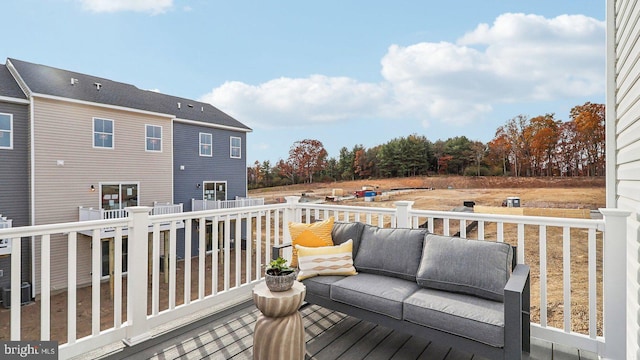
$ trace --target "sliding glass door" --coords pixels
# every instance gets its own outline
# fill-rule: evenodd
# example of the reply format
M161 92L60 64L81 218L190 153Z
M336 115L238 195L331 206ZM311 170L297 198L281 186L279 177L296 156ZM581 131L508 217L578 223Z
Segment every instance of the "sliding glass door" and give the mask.
M116 210L138 205L138 184L132 183L114 183L110 184L101 184L101 208L104 210Z

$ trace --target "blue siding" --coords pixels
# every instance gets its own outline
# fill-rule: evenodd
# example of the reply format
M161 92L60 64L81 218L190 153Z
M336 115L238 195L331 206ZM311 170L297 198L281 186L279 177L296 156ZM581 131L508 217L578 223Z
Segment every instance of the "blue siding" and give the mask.
M13 227L30 225L29 164L29 142L28 130L29 126L28 105L0 102L0 113L13 114L13 149L0 149L0 214L13 220ZM31 260L30 251L30 243L29 239L22 239L22 263L24 264L21 277L23 281L29 281L31 275L30 264ZM0 256L0 267L3 271L3 277L0 277L0 288L10 286L10 256Z
M203 195L202 184L207 181L227 182L227 200L233 200L236 196L247 197L246 146L246 132L225 130L204 126L174 122L173 128L174 184L174 203L183 203L184 211L191 211L191 199L202 199ZM199 156L199 136L200 132L213 134L213 157ZM242 156L238 159L230 157L230 140L231 136L241 138ZM178 257L184 257L183 235L181 230L178 243ZM197 240L193 240L192 245L192 256L197 254ZM192 232L193 238L197 239L197 232L195 223Z

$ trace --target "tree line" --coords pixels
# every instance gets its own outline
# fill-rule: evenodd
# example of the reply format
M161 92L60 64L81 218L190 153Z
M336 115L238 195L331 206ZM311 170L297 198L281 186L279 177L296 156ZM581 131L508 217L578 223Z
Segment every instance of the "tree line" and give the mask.
M465 135L432 142L423 135L413 134L406 137L395 138L384 144L369 148L357 144L351 149L342 147L337 158L330 157L320 141L312 139L297 140L290 148L289 157L272 164L268 161L256 162L248 168L248 188L266 187L302 183L323 182L377 178L404 177L426 175L503 176L601 176L605 174L605 105L588 102L571 108L569 121L564 122L555 118L555 114L547 114L534 117L519 115L509 120L497 129L494 138L487 143L470 140Z

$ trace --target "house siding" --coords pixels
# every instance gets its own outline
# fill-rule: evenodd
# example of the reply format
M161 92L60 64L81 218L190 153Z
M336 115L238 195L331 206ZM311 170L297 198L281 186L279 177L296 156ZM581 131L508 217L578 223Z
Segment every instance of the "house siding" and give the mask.
M173 167L174 185L174 198L177 203L183 203L184 211L192 211L191 199L203 199L203 190L202 185L204 181L227 181L227 200L234 200L236 196L247 197L246 155L246 133L184 123L175 120L173 126L174 138L174 163ZM212 148L213 152L211 157L199 156L199 136L200 132L212 134L213 142ZM231 136L241 138L242 151L241 158L230 158L230 140ZM178 241L178 256L184 256L184 241ZM192 245L192 255L196 255L198 242L194 241ZM194 239L198 232L193 232Z
M0 214L12 220L12 227L26 226L30 224L29 167L29 149L28 138L29 110L28 105L4 102L0 102L0 113L12 114L13 122L13 149L0 149ZM31 276L30 261L30 239L22 239L22 272L21 277L22 281L30 281ZM11 274L11 257L3 254L0 258L0 269L3 270L3 275L0 279L0 288L10 286Z
M638 274L640 270L638 258L640 226L638 215L640 208L640 148L640 62L640 6L635 0L609 0L607 4L607 22L608 40L607 59L608 67L607 126L611 127L607 139L607 150L611 153L608 159L608 173L614 174L607 186L608 207L615 207L632 212L628 220L627 239L627 257L628 274ZM637 358L640 353L637 336L640 330L640 306L637 294L639 293L638 277L634 275L628 277L627 290L627 358Z
M139 183L138 194L138 205L152 206L154 201L163 202L172 202L172 188L171 169L173 144L170 118L137 113L103 107L35 97L33 101L34 141L34 221L35 225L78 221L78 206L100 208L99 184L110 182L119 183L126 182ZM67 237L51 238L51 257L57 260L51 264L51 290L66 288ZM114 120L114 149L103 149L93 147L93 117ZM90 239L80 235L77 246L78 269L77 276L79 285L90 283L91 259ZM145 124L163 126L162 152L145 152ZM40 265L38 259L34 265L36 289L39 289ZM35 259L40 258L40 242L38 238L34 245ZM95 185L96 192L90 192L90 185ZM58 165L58 160L64 161L64 165Z
M186 211L191 211L191 199L203 199L203 187L198 188L197 184L202 185L203 181L227 181L227 199L231 200L238 196L245 197L247 193L246 184L246 169L245 150L246 134L242 132L237 132L209 127L181 123L176 121L173 126L174 138L174 165L173 169L174 181L174 197L176 202L184 204ZM213 155L209 157L199 155L199 136L200 132L213 134ZM230 136L242 138L242 157L238 159L230 158ZM184 165L184 170L179 169Z

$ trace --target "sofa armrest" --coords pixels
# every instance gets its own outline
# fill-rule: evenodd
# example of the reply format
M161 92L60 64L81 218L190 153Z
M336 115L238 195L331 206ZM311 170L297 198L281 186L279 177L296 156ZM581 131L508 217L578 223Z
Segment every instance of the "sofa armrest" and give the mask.
M280 257L280 250L292 246L292 244L293 243L290 242L286 243L275 245L272 246L272 253L271 258L273 259L278 259L276 258Z
M509 359L516 358L521 358L521 351L530 352L530 266L523 264L517 264L512 273L504 289L505 302L504 306L505 310L505 358Z

